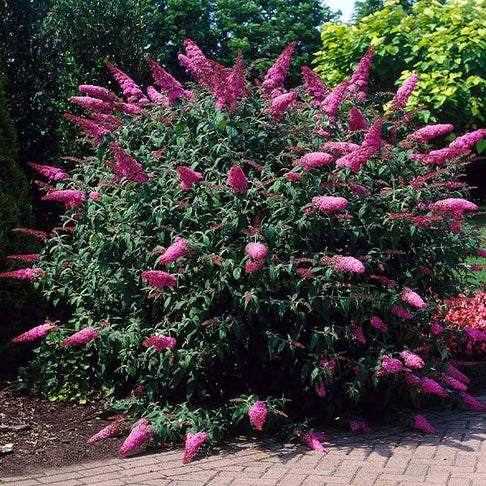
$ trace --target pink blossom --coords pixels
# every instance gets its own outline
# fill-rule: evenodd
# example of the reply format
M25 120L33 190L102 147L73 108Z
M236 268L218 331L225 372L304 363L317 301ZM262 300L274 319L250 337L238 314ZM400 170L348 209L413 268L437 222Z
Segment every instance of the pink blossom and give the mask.
M189 252L188 240L183 238L176 237L174 243L168 247L156 263L160 264L166 264L177 260Z
M364 138L362 145L362 147L369 147L375 150L374 151L378 150L382 142L381 134L383 125L385 118L377 119L369 129Z
M147 89L147 94L151 102L155 104L160 105L166 106L168 103L163 95L159 92L152 86L148 86Z
M36 263L39 259L40 255L38 254L23 254L19 255L8 255L7 258L8 259L16 260L24 262L28 264L32 264Z
M467 386L454 378L450 376L442 374L439 379L440 383L444 386L448 388L451 388L460 391L467 391Z
M368 161L375 153L375 149L372 147L365 147L354 151L336 160L336 167L345 167L349 168L355 172L359 171L362 165L365 165Z
M345 155L351 152L357 151L360 147L359 145L349 142L327 142L323 144L322 149L331 153L334 155Z
M486 341L486 334L482 332L477 329L470 326L464 326L463 329L464 331L470 339L477 341Z
M27 162L27 164L39 173L44 176L50 180L59 181L57 180L62 180L68 177L68 174L62 170L58 168L50 166L38 164L30 162Z
M348 127L349 132L359 131L368 129L367 123L362 113L357 107L353 106L350 110L349 115L349 129Z
M131 103L120 103L116 105L119 110L125 114L130 115L138 115L142 114L144 110L139 105Z
M366 421L354 421L354 420L349 422L350 427L351 431L356 433L357 432L370 433L373 431L372 430L369 426Z
M301 69L302 74L306 88L307 95L313 98L311 103L318 106L323 100L326 96L328 92L328 89L323 81L316 73L306 66L302 66Z
M345 93L349 85L349 81L346 80L340 84L330 92L322 102L320 106L321 111L328 115L329 119L332 121L334 120Z
M475 410L480 411L486 411L486 405L480 402L470 395L463 391L459 393L464 402L464 404Z
M141 275L142 279L147 281L150 284L160 289L164 287L171 287L177 284L177 277L174 276L164 271L153 270L149 270L142 273Z
M86 135L90 137L94 137L95 143L102 143L102 139L101 137L109 135L113 130L104 127L94 121L75 116L67 113L66 112L63 116L70 121L75 124L82 128Z
M264 113L272 115L276 120L282 118L283 114L296 99L297 97L297 92L289 92L287 93L281 94L276 97L272 99L270 105L265 108Z
M438 335L444 332L444 328L436 323L432 323L431 326L431 333L434 335Z
M110 437L117 436L121 433L123 426L119 422L115 422L110 424L102 429L98 432L89 438L87 442L90 444L93 444L98 441L103 440Z
M43 241L47 239L48 235L47 233L43 231L35 230L28 228L13 228L12 231L15 232L19 232L28 234Z
M281 94L284 88L284 83L294 50L297 44L297 41L292 41L284 50L267 72L262 83L262 89L265 97L271 97L275 98Z
M148 102L150 101L146 98L141 89L133 80L119 69L112 65L109 61L104 61L109 70L113 75L120 87L122 88L124 96L125 96L130 104L138 104L142 105L150 103Z
M406 138L413 140L419 143L425 143L432 139L446 134L450 132L454 129L454 126L450 124L438 124L434 125L429 125L418 130L411 134Z
M240 166L234 164L230 169L227 180L227 184L231 186L233 193L238 194L244 194L247 192L248 184L248 180Z
M0 278L8 278L20 280L29 280L33 282L39 277L43 275L43 270L40 268L26 268L24 269L20 269L12 271L0 273Z
M258 243L249 243L245 249L245 253L255 260L261 260L265 258L267 254L267 248L264 244Z
M410 372L407 372L404 374L404 378L406 383L411 386L414 385L420 385L422 381L422 380L414 374Z
M360 342L363 344L366 344L366 338L364 335L363 330L361 325L358 325L352 322L351 327L351 332L354 337Z
M426 377L424 378L423 378L422 382L418 388L421 391L427 393L434 394L438 394L436 395L447 397L448 395L447 391L442 387L434 380L427 377Z
M176 339L171 337L159 335L156 335L146 339L142 343L143 346L148 348L150 347L156 349L157 351L161 351L165 349L173 349L176 345Z
M371 325L377 329L382 331L387 332L388 330L387 326L386 326L382 320L382 319L377 316L373 316L370 320Z
M262 268L263 264L263 261L256 261L256 262L250 259L246 261L245 268L245 273L251 273L257 271Z
M91 325L75 333L60 343L60 347L71 346L79 346L91 342L99 337L99 332L95 330Z
M416 74L414 74L408 78L397 91L391 102L391 111L403 111L406 107L408 103L409 98L413 91L420 77Z
M417 308L422 309L427 308L428 304L424 302L422 298L415 292L410 289L407 288L402 291L401 295L401 299L405 302Z
M414 421L414 428L421 430L427 433L435 435L439 435L439 431L431 425L423 415L416 415Z
M49 200L54 201L61 202L65 204L66 209L69 209L80 206L84 203L86 199L85 195L83 191L65 189L67 190L57 190L50 193L46 195L41 198L43 200Z
M300 173L294 172L289 172L284 174L284 175L288 180L292 181L296 181L300 180L302 175Z
M462 136L458 137L452 142L449 145L450 148L467 149L467 150L471 149L474 145L485 137L486 137L486 129L478 129L478 130L468 133Z
M178 166L176 169L178 175L181 182L180 187L184 190L188 190L192 187L193 183L197 181L202 179L203 177L202 173L194 171L194 170L188 167L182 166Z
M314 384L315 390L318 396L322 398L323 397L326 395L326 390L325 385L323 381L319 381L319 382Z
M349 256L334 256L331 263L334 269L339 272L347 272L358 273L360 274L365 272L365 268L361 261L353 257Z
M404 319L412 319L413 317L414 316L401 307L395 304L392 307L391 312L399 317L403 318Z
M443 212L450 212L456 215L460 216L464 211L469 210L475 211L479 208L473 203L464 199L458 198L448 198L443 200L440 200L432 204L430 208L432 211Z
M114 171L115 175L113 179L114 182L120 182L124 177L127 183L132 181L141 184L147 182L148 176L144 173L141 165L129 154L121 147L115 143L111 143L110 148L115 158L115 163L105 161L106 164Z
M319 361L319 366L324 369L327 374L332 377L333 376L335 372L336 364L337 364L335 359L330 360L326 358L324 358Z
M396 281L388 278L384 276L375 275L371 275L370 278L375 280L382 285L386 286L386 288L390 288L389 289L394 287L396 283Z
M120 456L121 455L125 455L132 451L139 446L149 437L155 434L155 430L153 427L149 425L149 421L146 419L140 419L134 428L133 427L130 433L123 443L118 452Z
M297 268L296 271L302 278L311 278L314 274L314 273L311 269L305 268Z
M416 160L431 165L435 164L440 165L444 165L447 161L452 160L468 152L467 150L458 148L451 148L447 147L442 149L436 150L432 150L426 154L421 154L409 153L408 158L412 160Z
M26 332L12 339L12 342L25 342L34 340L43 337L49 333L54 331L58 328L52 324L52 322L46 319L45 323L41 325L35 327Z
M171 107L178 98L183 97L190 98L194 95L189 91L184 90L180 82L167 72L149 56L144 57L149 64L152 71L152 74L155 81L168 96L168 103Z
M446 374L456 379L457 380L467 384L470 383L470 379L451 364L449 362L448 368L446 372Z
M72 103L80 106L88 110L93 112L104 113L111 113L114 107L113 103L100 100L101 99L93 98L88 96L84 97L77 96L73 96L68 99Z
M343 210L347 208L348 204L348 200L342 197L326 196L317 196L312 198L312 205L317 208L322 212L331 212Z
M482 258L486 258L486 249L482 249L478 248L477 251L477 255Z
M369 75L370 70L374 54L374 46L370 46L365 54L361 59L358 65L354 71L349 81L348 91L352 93L356 96L358 100L364 100L365 98Z
M308 432L304 434L298 433L301 437L303 443L307 445L310 448L318 452L324 453L328 452L320 442L324 440L329 440L329 436L325 434L320 433L316 432Z
M96 191L93 191L89 193L89 198L95 201L99 199L100 199L101 195L100 193Z
M414 353L407 350L405 350L400 353L401 358L404 360L405 364L408 368L416 369L420 369L424 367L425 363L424 362L419 356Z
M97 98L103 101L110 103L117 103L121 101L116 95L116 94L107 89L103 87L91 85L79 85L79 91L92 97Z
M256 401L251 407L248 412L251 421L257 430L262 430L268 414L268 411L265 402L261 401Z
M313 168L328 164L332 162L333 158L330 154L322 152L314 152L306 154L292 164L295 166L299 165L304 167L304 170L308 171Z
M184 456L183 460L183 464L187 464L196 453L201 446L208 438L206 432L199 432L197 433L189 433L186 435Z
M386 355L381 356L381 368L375 372L376 376L382 376L386 375L399 373L403 369L403 365L401 361Z

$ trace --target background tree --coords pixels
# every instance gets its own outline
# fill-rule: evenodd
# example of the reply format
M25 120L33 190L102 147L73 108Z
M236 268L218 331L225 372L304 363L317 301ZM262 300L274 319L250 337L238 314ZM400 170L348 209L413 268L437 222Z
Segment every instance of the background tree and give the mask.
M382 9L384 4L384 0L359 0L355 2L355 4L352 19L355 23L359 22L362 18L372 14ZM415 4L417 0L399 0L399 3L406 11L410 11L411 7Z

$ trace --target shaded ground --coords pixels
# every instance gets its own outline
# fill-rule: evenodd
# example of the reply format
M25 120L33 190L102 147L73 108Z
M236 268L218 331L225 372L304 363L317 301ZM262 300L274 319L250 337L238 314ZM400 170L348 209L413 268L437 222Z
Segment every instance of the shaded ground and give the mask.
M13 442L13 452L9 454L0 454L0 477L30 473L41 468L53 468L91 460L97 460L108 457L115 457L122 440L118 439L101 442L93 446L86 443L88 438L110 422L96 418L95 414L102 406L98 404L83 406L65 403L52 403L44 399L21 396L14 393L11 388L0 390L0 446Z

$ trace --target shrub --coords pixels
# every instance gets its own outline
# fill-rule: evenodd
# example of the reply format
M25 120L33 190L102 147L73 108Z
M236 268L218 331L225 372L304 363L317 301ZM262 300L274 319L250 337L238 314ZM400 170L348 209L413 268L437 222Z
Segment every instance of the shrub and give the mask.
M421 0L414 4L409 12L405 11L398 0L389 0L382 9L369 16L362 18L357 25L344 25L340 23L324 23L322 34L323 49L316 56L317 70L328 82L335 83L345 79L354 65L371 43L376 47L373 90L382 91L393 91L394 83L400 84L414 72L420 74L420 79L410 99L409 107L428 106L419 115L422 121L445 121L454 125L459 133L469 128L484 125L486 114L484 103L486 95L486 79L484 75L486 64L486 36L481 20L486 15L486 3L482 0L453 0L443 3L437 1Z
M98 86L82 85L80 91L90 96L71 100L90 109L88 118L67 117L83 128L95 152L81 161L70 177L47 187L46 200L57 201L66 208L61 227L48 239L36 269L11 275L35 280L52 303L65 302L73 311L69 319L40 326L18 341L43 337L25 383L51 398L86 398L98 391L115 400L114 410L123 415L119 422L99 436L111 435L139 419L121 452L153 434L160 441L178 441L187 431L187 461L204 441L216 442L232 431L248 428L251 421L257 429L293 431L292 421L361 414L369 407L376 413L425 393L455 394L449 385L446 390L430 377L447 370L447 350L428 324L441 298L459 293L469 268L457 265L476 250L478 239L476 232L461 233L465 213L476 206L464 199L464 185L453 181L472 145L486 133L480 130L456 140L447 148L434 151L433 137L452 129L444 124L415 131L405 107L416 80L413 76L397 92L386 114L379 114L384 99L366 99L366 87L373 51L367 53L349 80L328 93L314 73L303 67L306 85L287 93L283 85L294 44L289 45L257 86L248 85L241 56L230 69L206 58L196 45L187 39L181 61L198 80L189 92L151 59L147 59L161 91L149 86L147 96L126 74L109 65L126 99ZM305 443L322 451L321 435L308 430L306 420L294 431ZM352 421L355 430L368 430L361 421Z

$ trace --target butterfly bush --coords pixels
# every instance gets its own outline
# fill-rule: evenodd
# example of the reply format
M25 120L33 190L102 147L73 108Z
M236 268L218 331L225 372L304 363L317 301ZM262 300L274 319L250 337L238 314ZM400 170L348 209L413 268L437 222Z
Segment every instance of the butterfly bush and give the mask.
M470 158L470 150L486 133L480 130L459 138L444 149L440 138L454 131L450 124L418 127L406 105L418 78L412 75L392 98L366 96L374 61L371 48L348 80L335 87L328 87L308 68L303 68L304 84L289 90L284 79L296 44L290 44L262 78L251 84L241 55L230 68L210 59L188 38L179 59L195 80L188 90L151 57L146 57L156 85L144 88L114 65L106 63L120 89L115 90L83 84L67 118L80 127L92 156L77 159L69 175L47 166L35 169L50 181L39 189L46 192L44 199L65 208L60 224L48 234L25 228L16 229L45 242L39 257L12 258L12 264L34 264L34 268L13 270L0 277L33 280L54 305L64 305L55 330L48 322L15 340L40 342L23 382L54 400L76 385L91 393L108 394L114 413L123 414L124 429L114 425L99 437L132 429L120 453L129 452L153 435L152 441L186 443L185 463L205 444L216 444L232 433L264 428L266 432L285 432L321 453L326 436L313 430L313 421L341 417L357 431L368 431L366 411L384 412L408 403L423 403L426 398L462 401L468 406L481 407L467 392L467 379L446 361L449 339L456 327L438 312L443 301L465 292L472 269L465 261L481 247L478 233L463 226L476 206L467 200L467 190L456 179ZM484 345L479 323L474 334L466 326L459 332Z

